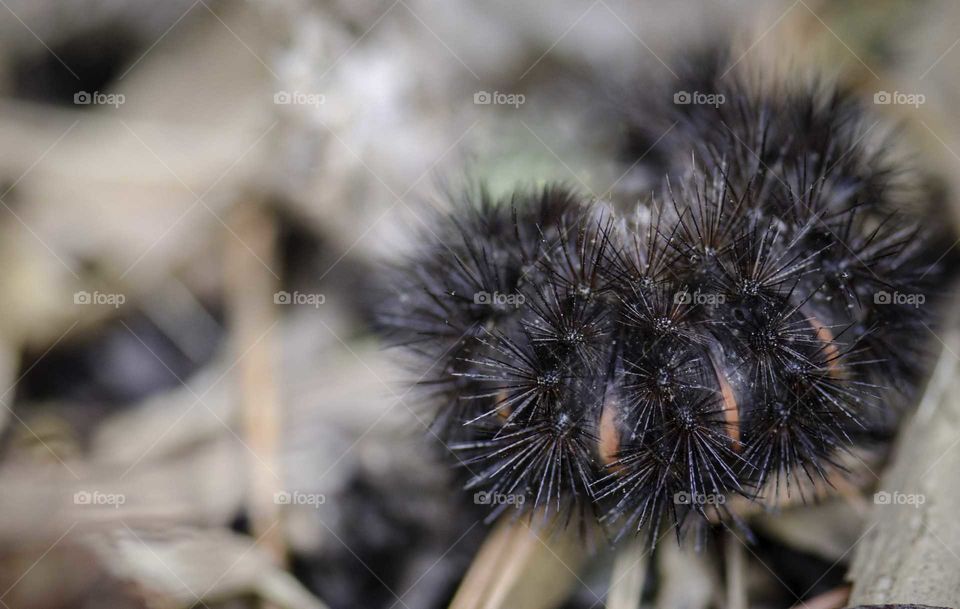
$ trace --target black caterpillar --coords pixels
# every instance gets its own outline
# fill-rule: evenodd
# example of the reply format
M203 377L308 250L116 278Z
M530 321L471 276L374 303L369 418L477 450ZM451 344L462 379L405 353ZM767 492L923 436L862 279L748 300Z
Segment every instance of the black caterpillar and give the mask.
M481 188L466 196L427 234L419 252L396 269L379 318L385 335L421 358L422 384L436 410L435 432L468 473L467 487L515 501L493 501L492 517L519 503L528 511L595 514L621 531L647 529L654 536L666 519L677 525L728 516L727 497L754 499L764 490L799 489L843 469L837 457L850 449L890 437L929 360L922 339L934 321L934 300L945 279L941 235L919 221L924 194L883 147L864 143L869 126L855 97L825 85L766 88L716 77L691 80L691 87L714 94L713 104L671 103L672 92L647 96L640 111L626 113L627 150L638 150L672 124L654 156L664 180L631 210L586 199L558 184L496 200Z

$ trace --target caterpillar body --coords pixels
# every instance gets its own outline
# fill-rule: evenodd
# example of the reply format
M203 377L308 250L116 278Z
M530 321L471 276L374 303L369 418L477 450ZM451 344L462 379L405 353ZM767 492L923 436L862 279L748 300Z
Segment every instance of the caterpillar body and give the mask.
M379 319L385 336L419 358L425 395L436 411L434 431L466 474L466 487L521 500L491 503L492 518L508 509L595 516L618 532L649 530L653 539L666 522L677 528L730 516L728 498L755 501L844 473L839 455L890 437L921 378L928 358L924 346L946 275L941 235L918 213L925 195L899 161L868 136L871 126L855 97L822 84L774 88L748 86L742 79L713 77L690 84L724 99L717 104L645 103L642 111L624 112L629 151L656 138L659 185L633 205L588 200L562 185L523 190L498 200L479 187L436 221L416 253L396 268Z

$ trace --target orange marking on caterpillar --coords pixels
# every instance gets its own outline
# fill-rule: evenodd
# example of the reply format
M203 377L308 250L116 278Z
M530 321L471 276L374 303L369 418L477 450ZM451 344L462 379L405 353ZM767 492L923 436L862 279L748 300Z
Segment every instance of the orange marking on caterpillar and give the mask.
M604 403L600 420L598 449L601 460L607 467L615 471L619 468L616 465L620 444L620 434L616 425L616 418L618 410L615 399L606 399Z
M724 405L723 412L730 435L732 443L732 449L736 452L741 451L740 432L740 421L738 405L732 388L715 360L712 356L710 359L712 365L720 388L720 392Z
M822 342L829 374L835 378L839 378L843 376L841 367L838 362L840 353L835 341L835 337L830 328L820 322L816 316L811 315L807 317L816 334L818 340Z

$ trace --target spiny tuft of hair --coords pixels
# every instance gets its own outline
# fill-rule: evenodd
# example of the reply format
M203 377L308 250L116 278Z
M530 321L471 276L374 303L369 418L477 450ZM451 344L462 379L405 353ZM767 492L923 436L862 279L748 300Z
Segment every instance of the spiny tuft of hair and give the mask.
M727 498L754 500L771 492L803 493L804 483L826 482L843 473L842 454L891 433L927 365L922 338L935 320L935 298L945 279L936 232L909 210L923 207L898 188L900 168L862 140L869 128L855 99L822 86L764 90L717 78L699 83L724 97L722 105L663 105L646 113L630 112L627 133L640 134L674 124L658 158L666 160L663 182L631 210L589 201L559 184L496 199L481 189L440 217L415 254L396 267L379 319L384 335L416 356L426 398L436 411L435 432L495 516L514 508L548 515L591 514L618 533L646 530L654 543L664 525L700 524L728 517Z

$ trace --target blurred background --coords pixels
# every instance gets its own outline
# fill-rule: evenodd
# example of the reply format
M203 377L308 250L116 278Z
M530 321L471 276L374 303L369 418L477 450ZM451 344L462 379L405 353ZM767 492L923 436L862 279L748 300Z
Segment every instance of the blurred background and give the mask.
M404 383L412 379L369 333L379 266L398 257L446 185L477 176L497 190L558 179L600 198L625 186L617 126L604 121L607 86L674 78L676 57L729 37L734 61L808 67L851 82L892 123L945 195L956 191L960 167L960 4L951 0L858 2L726 0L717 2L470 0L0 0L0 606L11 608L132 607L446 608L488 532L483 513L434 459L426 430L430 418ZM846 501L790 509L778 518L757 516L758 544L726 553L727 568L667 546L640 574L644 607L738 607L729 587L733 563L754 607L844 607L849 591L845 577L867 526L868 502ZM616 557L554 547L551 539L536 550L551 592L486 607L588 609L616 605L609 573L618 569ZM960 535L938 529L929 551L945 571L960 572ZM951 207L939 221L954 222Z

